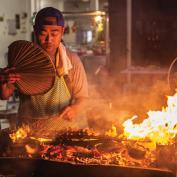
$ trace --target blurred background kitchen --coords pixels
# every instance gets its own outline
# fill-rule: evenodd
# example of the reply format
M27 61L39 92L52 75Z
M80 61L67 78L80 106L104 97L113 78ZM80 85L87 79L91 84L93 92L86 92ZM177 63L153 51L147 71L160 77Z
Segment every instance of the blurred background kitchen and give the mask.
M7 66L7 53L9 44L16 40L33 40L33 22L37 11L44 7L51 6L57 8L63 12L65 20L65 34L63 39L66 46L77 53L80 57L86 70L89 84L89 90L91 106L89 107L87 116L91 126L102 129L102 124L109 127L112 123L116 124L120 124L129 117L135 114L139 114L143 116L149 109L157 109L166 103L166 97L170 92L167 78L170 65L177 55L177 0L87 0L0 0L0 62L0 68ZM6 101L0 99L0 113L1 129L5 128L9 126L8 122L15 118L18 107L18 95L15 95ZM106 120L100 122L99 120Z

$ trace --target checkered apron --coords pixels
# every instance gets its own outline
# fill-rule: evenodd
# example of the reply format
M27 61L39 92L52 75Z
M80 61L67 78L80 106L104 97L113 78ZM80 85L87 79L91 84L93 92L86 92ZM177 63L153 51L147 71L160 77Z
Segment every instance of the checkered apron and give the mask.
M82 115L77 115L74 119L70 121L66 120L60 116L61 111L67 106L71 103L71 96L68 88L63 77L63 76L59 77L56 77L56 79L53 87L50 91L43 95L32 96L32 107L34 115L31 121L34 120L33 126L36 132L37 130L39 135L46 131L58 131L70 128L80 129L88 127L86 117Z
M45 118L53 116L57 116L65 107L69 105L71 100L71 96L67 86L63 77L64 76L59 77L57 75L53 86L51 90L50 90L46 93L42 95L38 95L34 96L31 97L33 113L35 118Z

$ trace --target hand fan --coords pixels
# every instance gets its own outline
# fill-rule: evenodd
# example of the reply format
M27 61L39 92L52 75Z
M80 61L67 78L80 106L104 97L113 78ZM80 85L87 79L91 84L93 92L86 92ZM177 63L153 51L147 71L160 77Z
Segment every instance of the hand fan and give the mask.
M24 94L31 95L41 94L45 93L50 90L54 82L55 76L55 68L53 63L49 55L40 47L38 45L28 41L23 40L19 40L10 44L8 52L8 66L11 67L15 67L15 71L13 72L20 74L20 80L16 82L16 85L19 90Z

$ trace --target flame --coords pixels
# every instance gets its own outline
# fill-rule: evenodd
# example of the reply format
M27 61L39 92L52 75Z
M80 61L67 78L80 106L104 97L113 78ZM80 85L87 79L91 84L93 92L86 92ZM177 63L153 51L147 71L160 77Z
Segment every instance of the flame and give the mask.
M16 142L20 140L25 139L28 135L30 131L30 130L29 126L25 125L21 127L17 130L17 131L9 135L13 142Z
M168 96L167 99L167 107L161 109L163 110L159 111L150 111L147 113L148 117L141 123L139 124L135 124L134 125L133 120L137 118L137 116L134 116L123 123L124 131L123 136L124 136L128 139L138 140L143 139L148 139L158 144L166 145L174 143L175 137L177 133L177 93L176 93L172 96Z
M32 146L28 144L26 144L25 147L26 151L29 155L33 155L33 154L37 153L37 149L38 151L37 147Z
M111 128L111 129L105 132L105 134L106 136L115 137L117 136L117 130L115 126L113 124Z

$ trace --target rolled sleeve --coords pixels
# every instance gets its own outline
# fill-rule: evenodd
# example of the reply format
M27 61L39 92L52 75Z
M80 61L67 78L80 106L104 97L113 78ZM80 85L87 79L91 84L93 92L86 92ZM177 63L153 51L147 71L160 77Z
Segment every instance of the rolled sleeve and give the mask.
M77 98L86 97L87 99L88 95L88 84L86 75L84 67L80 59L77 54L73 53L72 54L71 61L73 68L71 69L72 71L70 73L72 89L72 96L77 99Z

